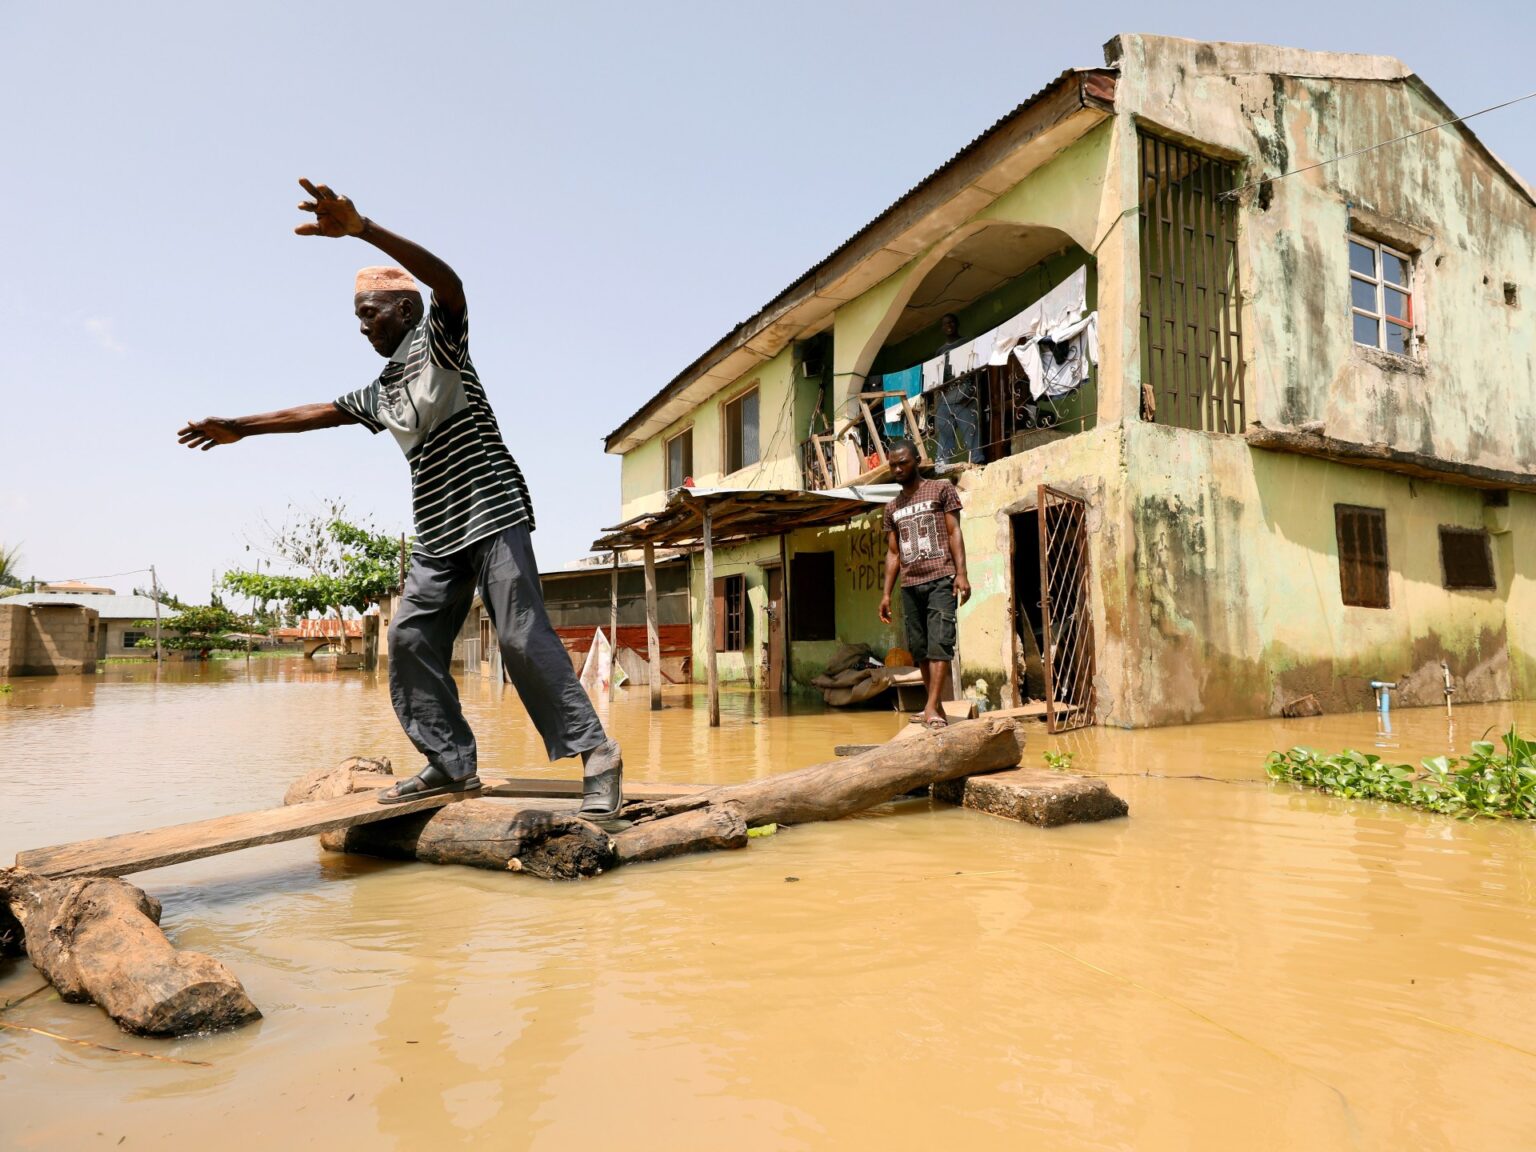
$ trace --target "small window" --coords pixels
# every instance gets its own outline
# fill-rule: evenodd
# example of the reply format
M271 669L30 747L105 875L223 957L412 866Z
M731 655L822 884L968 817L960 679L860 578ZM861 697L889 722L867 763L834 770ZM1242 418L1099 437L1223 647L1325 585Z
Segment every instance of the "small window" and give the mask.
M145 637L146 633L142 631L124 631L122 638L122 646L124 650L135 649L140 641Z
M693 475L692 429L690 428L666 441L666 487L668 491L682 487Z
M830 551L796 552L791 559L790 594L790 638L795 641L828 641L836 639L835 595L835 572L834 553Z
M1497 585L1493 567L1490 536L1486 530L1443 526L1439 529L1444 588L1450 589L1496 589Z
M1413 262L1411 257L1389 247L1359 236L1350 236L1349 241L1351 312L1354 342L1404 356L1414 355L1414 318L1412 280Z
M754 388L724 405L723 416L725 443L725 474L733 473L758 462L759 458L759 392Z
M716 578L714 593L715 638L716 650L725 652L744 651L746 647L746 612L747 600L744 576L738 574Z
M1335 504L1336 525L1342 602L1346 605L1376 608L1389 608L1389 572L1384 510L1380 509Z

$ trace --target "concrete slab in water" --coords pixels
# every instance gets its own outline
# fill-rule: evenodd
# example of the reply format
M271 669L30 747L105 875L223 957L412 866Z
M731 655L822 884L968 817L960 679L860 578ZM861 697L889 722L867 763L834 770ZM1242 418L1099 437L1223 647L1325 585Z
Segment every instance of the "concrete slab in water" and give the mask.
M932 785L934 799L1013 820L1044 827L1117 818L1128 815L1128 805L1101 781L1070 774L1030 768L1018 769L963 778Z

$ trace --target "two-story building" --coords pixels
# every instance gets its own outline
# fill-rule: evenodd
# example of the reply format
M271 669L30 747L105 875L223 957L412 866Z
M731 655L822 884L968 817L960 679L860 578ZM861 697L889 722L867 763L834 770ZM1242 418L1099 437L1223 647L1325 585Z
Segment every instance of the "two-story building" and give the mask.
M679 488L801 491L881 480L887 438L910 432L959 485L974 596L960 612L960 675L1003 704L1047 694L1083 718L1126 727L1273 714L1308 693L1332 711L1370 706L1369 680L1396 681L1401 704L1439 702L1446 664L1462 701L1528 697L1536 687L1536 331L1536 197L1417 76L1395 59L1126 34L1107 44L1104 68L1071 69L1009 113L697 359L609 434L607 450L622 455L622 520L663 509ZM694 645L715 638L722 677L765 683L773 581L791 585L787 656L796 682L816 674L840 641L895 646L901 632L876 620L883 546L875 513L716 549L713 588L693 563Z

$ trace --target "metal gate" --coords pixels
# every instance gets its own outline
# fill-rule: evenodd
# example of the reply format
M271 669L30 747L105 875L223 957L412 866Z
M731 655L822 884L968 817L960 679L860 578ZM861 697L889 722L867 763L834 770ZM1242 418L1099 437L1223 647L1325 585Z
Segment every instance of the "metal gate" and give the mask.
M1089 564L1086 523L1087 505L1081 499L1041 484L1037 498L1041 575L1041 602L1044 636L1043 654L1048 730L1054 733L1091 725L1095 720L1094 645L1089 592Z

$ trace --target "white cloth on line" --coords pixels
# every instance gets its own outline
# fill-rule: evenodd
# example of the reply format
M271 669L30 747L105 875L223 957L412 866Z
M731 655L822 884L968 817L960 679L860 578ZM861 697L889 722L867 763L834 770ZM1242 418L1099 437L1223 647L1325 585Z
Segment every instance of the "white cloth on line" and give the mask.
M1039 336L1033 336L1016 347L1013 352L1030 383L1030 390L1034 399L1056 398L1074 391L1087 381L1091 367L1098 360L1097 311L1087 316L1067 322Z

